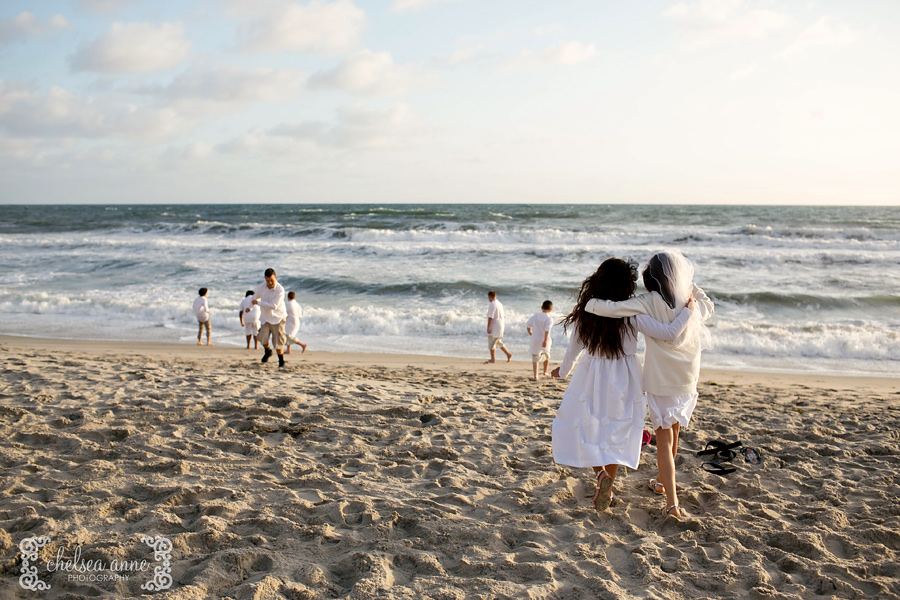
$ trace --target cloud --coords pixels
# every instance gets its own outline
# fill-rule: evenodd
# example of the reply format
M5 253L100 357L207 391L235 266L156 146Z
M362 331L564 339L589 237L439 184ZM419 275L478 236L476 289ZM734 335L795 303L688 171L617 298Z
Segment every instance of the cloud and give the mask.
M184 26L180 23L164 23L158 26L146 23L114 23L109 31L92 42L81 44L71 59L71 67L77 71L91 71L103 73L151 73L172 68L188 58L191 42L184 38Z
M440 2L455 1L453 0L393 0L391 7L391 10L398 12L402 12L418 10L426 6L439 3Z
M413 87L418 80L415 67L396 65L388 52L380 52L376 53L366 49L358 52L344 59L335 69L315 74L310 80L310 88L332 89L372 96L403 94Z
M182 131L193 124L185 121L175 110L165 108L139 107L129 103L79 96L60 87L53 86L45 95L19 85L0 81L0 130L14 137L59 139L64 138L84 138L88 139L119 138L145 140L160 139Z
M7 43L41 35L51 31L58 31L72 28L67 19L59 14L45 20L39 19L31 12L23 12L13 18L0 19L0 44Z
M249 7L243 4L233 3L232 7L240 10L261 11L262 15L238 28L238 44L241 49L248 52L306 51L319 54L332 55L346 53L358 47L362 31L366 23L365 12L354 5L351 0L338 0L330 3L314 0L307 5L291 2L265 2Z
M97 13L109 13L117 11L120 8L129 5L137 4L137 0L77 0L77 6L84 10Z
M728 78L728 81L733 82L748 77L758 69L758 65L754 64L733 72Z
M523 68L542 64L575 65L588 61L598 54L594 43L586 44L575 41L549 47L539 52L523 49L519 55L506 61L504 67L509 68Z
M742 0L699 0L692 3L683 2L673 6L662 13L663 17L675 21L685 34L691 47L700 47L728 41L764 37L770 33L785 26L790 19L786 14L768 10L747 10Z
M559 34L563 33L565 31L565 27L560 24L550 24L552 25L541 26L537 27L533 30L535 35L541 36Z
M229 112L255 102L279 102L293 99L303 90L308 75L300 70L231 66L222 68L208 68L194 67L177 76L167 87L141 88L134 91L155 96L160 104L175 107L179 112L203 116L212 113Z
M822 47L838 47L848 45L856 40L858 33L834 17L823 16L820 20L803 31L796 41L778 55L780 57L803 56L808 55L811 50Z
M319 146L342 149L365 149L382 148L390 145L397 136L403 133L407 120L409 109L406 104L401 103L385 110L368 110L359 105L338 109L337 122L310 121L306 122L284 123L272 129L269 133L274 136L286 137L298 141L309 141Z

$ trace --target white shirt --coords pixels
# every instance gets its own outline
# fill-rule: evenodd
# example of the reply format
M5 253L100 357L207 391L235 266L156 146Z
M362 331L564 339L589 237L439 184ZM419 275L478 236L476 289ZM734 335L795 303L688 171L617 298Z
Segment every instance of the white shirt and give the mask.
M295 300L289 300L286 304L287 322L285 327L289 330L292 324L298 323L302 316L302 312L299 303Z
M210 316L210 311L208 305L207 298L204 296L198 296L194 301L193 306L193 310L199 322L203 323L209 320Z
M526 323L526 327L531 329L530 344L530 353L536 355L542 352L549 352L552 344L551 340L548 335L546 347L543 345L545 333L549 334L552 327L553 321L550 314L542 312L533 315Z
M488 318L492 319L489 335L495 338L502 337L505 329L504 318L504 314L503 305L496 299L489 303L487 314Z
M241 302L239 309L242 315L244 324L259 322L261 311L257 305L252 304L253 297L245 297ZM245 310L249 308L249 313Z
M682 334L692 318L696 318L690 309L683 308L671 323L663 323L647 315L637 315L631 319L635 330L644 334L646 343L655 340L671 341L676 339ZM559 368L560 377L566 377L573 369L586 349L580 339L578 328L574 327L564 356ZM625 356L632 356L637 351L637 336L627 329L622 338L622 348ZM588 355L601 360L612 360L599 355ZM590 302L605 302L593 298ZM644 381L644 387L646 392L646 381Z
M285 306L285 294L284 289L281 284L276 282L275 287L270 290L265 282L255 289L255 293L252 299L259 299L258 305L261 309L261 322L273 324L277 324L285 320L287 314Z

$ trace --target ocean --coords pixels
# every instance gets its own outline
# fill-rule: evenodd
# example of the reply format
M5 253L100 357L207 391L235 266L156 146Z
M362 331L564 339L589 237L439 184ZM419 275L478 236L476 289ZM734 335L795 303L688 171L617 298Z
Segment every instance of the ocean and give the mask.
M676 247L695 263L695 281L716 302L716 313L709 324L714 346L703 354L704 367L900 376L900 207L828 207L581 205L252 205L0 206L0 333L25 336L195 343L197 326L190 307L200 287L208 287L214 343L238 346L245 344L237 313L244 292L262 283L264 269L273 266L286 290L294 290L304 312L300 336L314 350L431 354L455 357L487 357L485 328L488 290L495 289L506 310L506 343L517 360L529 360L525 322L546 298L553 301L555 321L570 311L582 280L609 256L632 257L643 265L656 250ZM560 359L567 341L561 326L553 328L553 360Z

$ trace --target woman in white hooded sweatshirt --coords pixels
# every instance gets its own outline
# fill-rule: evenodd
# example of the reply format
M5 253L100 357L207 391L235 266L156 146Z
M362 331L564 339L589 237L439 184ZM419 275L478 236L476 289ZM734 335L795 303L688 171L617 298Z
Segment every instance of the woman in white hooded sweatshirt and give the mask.
M643 387L646 392L651 421L656 433L658 476L650 481L650 488L657 493L666 495L666 507L663 514L681 517L676 491L674 459L677 453L680 427L688 425L698 399L697 384L699 377L701 349L709 346L709 333L703 322L714 313L714 304L703 291L693 283L694 267L677 249L655 253L642 273L644 285L648 292L627 300L617 302L601 299L593 299L586 304L585 311L604 317L628 317L640 314L646 314L663 323L669 323L677 317L686 300L692 296L696 301L700 319L692 320L677 339L669 341L646 337L645 355L643 370Z

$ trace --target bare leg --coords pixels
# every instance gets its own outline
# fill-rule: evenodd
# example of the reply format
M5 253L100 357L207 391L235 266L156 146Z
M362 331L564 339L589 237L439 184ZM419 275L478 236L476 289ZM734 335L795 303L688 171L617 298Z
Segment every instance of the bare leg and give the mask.
M548 376L549 362L549 360L543 363L543 374L546 378Z
M248 335L246 337L246 348L249 349L250 349L250 344L251 338L254 336Z
M287 354L291 354L291 348L289 343L286 347L285 353Z
M507 357L507 362L510 362L512 355L506 348L505 346L501 346L501 348L506 355Z
M490 348L490 359L485 362L490 363L495 363L496 361L495 357L496 351L493 347L491 350Z
M673 437L673 449L672 453L673 459L677 456L678 447L680 432L680 424L677 422L672 425Z
M536 380L535 381L539 380L538 371L538 363L534 362L536 363L532 363L533 365L533 380Z
M680 516L680 512L677 507L678 503L675 481L675 472L674 459L672 454L673 448L673 429L668 429L659 428L656 430L657 450L657 461L659 473L658 482L665 488L666 502L666 507L672 507L670 514L673 516Z

